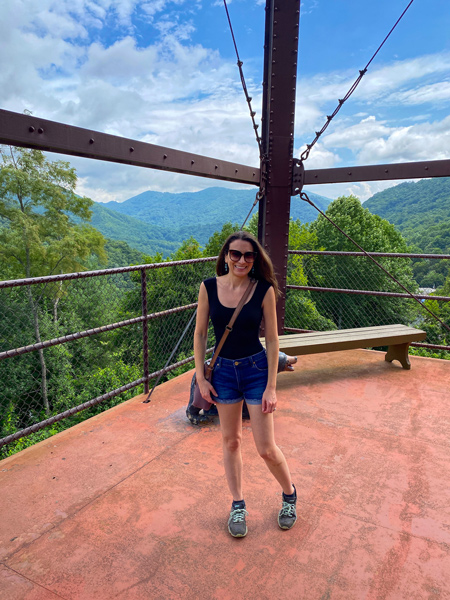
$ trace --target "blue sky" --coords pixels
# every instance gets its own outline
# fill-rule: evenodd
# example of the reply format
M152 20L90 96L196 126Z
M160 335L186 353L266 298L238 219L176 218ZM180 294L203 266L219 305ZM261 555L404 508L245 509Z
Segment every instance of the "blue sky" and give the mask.
M249 165L258 165L258 151L240 82L230 33L222 0L2 0L0 7L0 108L21 112L26 109L41 117ZM311 153L305 167L313 168L450 158L450 3L446 0L416 0L373 63L363 81ZM404 9L409 0L304 0L301 4L299 60L294 154L298 155L342 97ZM145 190L190 191L228 183L69 157L79 176L78 191L97 201L124 200ZM231 0L228 4L247 83L259 121L260 117L265 9L264 0ZM364 201L374 193L397 182L372 182L314 187L313 191L333 198L341 194L354 193Z

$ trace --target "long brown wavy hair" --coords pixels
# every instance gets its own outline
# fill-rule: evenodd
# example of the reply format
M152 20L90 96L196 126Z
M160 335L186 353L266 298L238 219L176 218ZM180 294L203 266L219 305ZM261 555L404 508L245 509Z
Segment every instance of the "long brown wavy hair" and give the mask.
M248 232L244 231L237 231L229 236L225 242L219 254L216 265L216 272L218 276L226 275L225 264L225 257L229 250L231 242L238 240L242 240L250 243L257 254L254 264L254 274L251 275L252 278L258 280L265 280L271 284L274 288L276 298L280 297L280 293L272 262L268 254L256 238Z

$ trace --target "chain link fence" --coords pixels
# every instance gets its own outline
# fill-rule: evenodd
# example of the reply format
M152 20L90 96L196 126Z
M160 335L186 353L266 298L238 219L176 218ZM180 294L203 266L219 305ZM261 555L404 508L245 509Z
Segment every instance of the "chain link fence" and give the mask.
M149 389L149 383L161 374L178 340L195 311L199 286L202 280L214 275L215 258L207 258L99 271L0 283L0 377L2 384L0 391L0 443L3 457L14 449L20 449ZM164 371L164 379L193 367L193 321L171 362Z
M411 346L433 349L439 358L450 358L450 298L443 296L429 296L419 289L413 277L412 258L416 255L388 254L376 254L376 260L419 300L415 300L365 255L355 252L325 252L289 251L285 324L286 334L291 330L310 330L321 331L333 329L344 329L401 323L422 329L427 332L427 339L423 344L415 343ZM446 260L449 264L449 257L434 256L434 260ZM428 311L428 307L447 327L437 320Z
M167 379L193 367L193 320L173 357L173 350L195 311L200 281L214 275L215 257L198 259L0 283L0 376L2 383L0 391L0 442L2 457L85 419L122 401L149 390L149 385L161 374ZM366 257L355 253L291 251L289 255L285 323L286 330L326 330L403 323L427 330L426 347L442 358L450 358L449 332L424 309L424 304L432 306L434 312L450 325L450 298L442 297L431 299L420 292L413 279L411 258L404 255L381 255L376 259L414 294L418 294L419 302L412 299Z

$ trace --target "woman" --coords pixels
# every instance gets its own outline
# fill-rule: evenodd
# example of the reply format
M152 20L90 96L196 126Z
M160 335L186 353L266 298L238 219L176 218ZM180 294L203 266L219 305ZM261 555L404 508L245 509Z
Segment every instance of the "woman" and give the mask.
M220 252L216 266L217 277L205 280L200 286L194 344L196 374L201 394L207 400L217 405L221 427L225 470L228 484L233 500L227 528L233 537L244 537L247 533L246 517L247 513L242 488L242 464L241 449L242 427L242 404L245 397L250 414L253 436L258 451L282 489L282 507L278 516L278 524L283 529L289 529L296 523L296 494L285 457L275 443L273 417L277 402L276 393L276 379L278 363L278 341L276 311L276 300L279 292L272 264L268 255L256 239L244 230L230 235ZM217 344L220 339L234 311L250 282L250 278L257 280L257 284L251 296L243 307L222 349L214 367L212 384L204 378L204 363L207 344L209 316L212 320ZM259 342L259 328L264 316L266 351Z

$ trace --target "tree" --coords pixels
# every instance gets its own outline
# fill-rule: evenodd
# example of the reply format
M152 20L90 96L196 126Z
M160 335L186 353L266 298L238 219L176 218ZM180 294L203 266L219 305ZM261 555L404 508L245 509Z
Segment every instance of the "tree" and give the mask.
M330 330L336 327L332 320L321 315L311 296L311 292L288 289L286 293L286 326L299 329L320 330ZM318 250L318 242L317 237L308 224L303 224L298 220L291 219L289 225L289 250ZM288 261L287 280L288 285L308 286L308 272L318 262L318 257L291 254Z
M311 292L288 289L286 293L285 312L285 326L291 328L317 330L330 330L336 327L332 320L323 316L319 311L312 297ZM289 250L318 250L318 242L317 237L308 224L301 223L299 219L295 220L291 218L289 224ZM287 285L308 286L307 272L318 259L314 256L306 257L299 255L289 255L287 270ZM251 217L248 225L248 229L256 238L258 233L258 212Z
M203 256L207 257L216 256L219 254L222 247L228 237L234 232L239 231L239 226L236 222L234 225L230 222L225 223L220 231L216 231L209 239L205 247L203 252Z
M450 302L439 302L433 299L433 295L450 297L450 275L448 275L442 287L437 289L435 293L430 295L424 304L444 323L450 328ZM427 342L440 345L450 345L450 332L429 313L426 312L421 326L427 333ZM444 356L439 357L444 358Z
M411 322L417 313L416 305L399 298L330 293L316 293L314 297L320 312L333 320L339 328L361 327L398 322L403 323ZM332 202L325 214L363 248L369 252L384 252L407 253L408 247L402 236L392 224L364 208L355 196L343 196ZM367 257L325 256L313 264L308 274L309 284L320 287L396 292L404 293L403 289L391 279ZM321 214L311 226L311 230L317 237L318 245L328 251L358 251L357 247L341 233ZM413 293L417 291L417 285L413 277L410 259L388 258L375 259Z
M76 171L65 161L49 161L41 151L9 147L1 147L0 186L0 255L2 259L1 275L10 278L29 278L82 270L84 261L93 253L104 261L104 237L96 230L87 224L91 216L90 206L94 203L89 199L75 194L77 179ZM27 286L28 301L36 342L41 342L41 329L40 322L44 305L51 301L54 324L58 319L58 303L64 293L64 284L55 284L42 287ZM47 415L50 410L48 395L47 369L43 350L39 351L43 405ZM75 223L76 217L81 222Z

